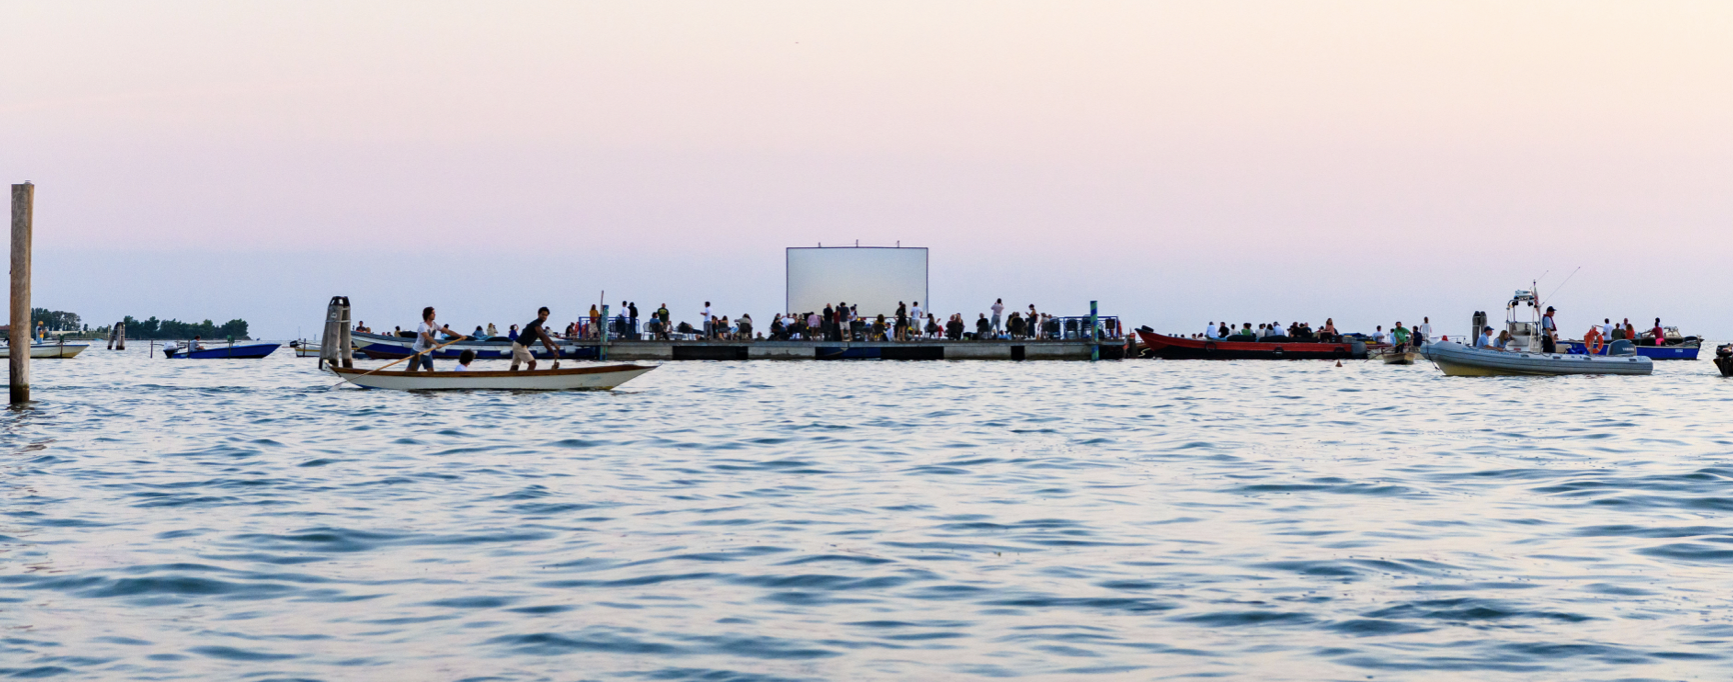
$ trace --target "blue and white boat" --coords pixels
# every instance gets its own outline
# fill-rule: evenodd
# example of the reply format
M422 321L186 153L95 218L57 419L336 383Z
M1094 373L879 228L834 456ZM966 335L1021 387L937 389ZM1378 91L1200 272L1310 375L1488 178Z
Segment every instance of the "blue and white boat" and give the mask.
M1697 360L1702 341L1699 337L1682 335L1676 327L1664 327L1664 338L1657 344L1651 331L1640 334L1635 349L1638 356L1650 358L1654 360ZM1588 349L1583 341L1567 341L1568 353L1582 355L1588 354ZM1610 344L1605 344L1596 355L1606 355L1610 349Z

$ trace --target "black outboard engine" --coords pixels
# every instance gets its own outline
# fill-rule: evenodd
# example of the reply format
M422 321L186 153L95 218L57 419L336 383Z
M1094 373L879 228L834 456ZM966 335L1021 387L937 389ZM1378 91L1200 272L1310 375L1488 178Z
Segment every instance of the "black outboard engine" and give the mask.
M1714 359L1715 364L1725 377L1733 377L1733 344L1719 346L1716 350L1716 356Z

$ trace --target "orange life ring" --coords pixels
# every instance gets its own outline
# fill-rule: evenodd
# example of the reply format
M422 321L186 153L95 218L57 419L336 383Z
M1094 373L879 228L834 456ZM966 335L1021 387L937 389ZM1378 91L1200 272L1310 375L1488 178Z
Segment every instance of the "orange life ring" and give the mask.
M1585 336L1584 344L1588 355L1595 355L1599 354L1605 345L1601 336L1597 330L1591 330L1591 332Z

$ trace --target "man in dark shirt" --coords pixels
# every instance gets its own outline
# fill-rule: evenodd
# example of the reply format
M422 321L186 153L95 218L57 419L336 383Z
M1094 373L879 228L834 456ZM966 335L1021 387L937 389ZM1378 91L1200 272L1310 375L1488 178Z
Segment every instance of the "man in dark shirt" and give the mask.
M539 339L555 359L552 369L558 369L560 352L543 326L550 316L550 309L544 306L538 309L538 317L524 326L513 341L511 371L517 371L520 363L527 363L529 371L535 371L537 362L529 348Z

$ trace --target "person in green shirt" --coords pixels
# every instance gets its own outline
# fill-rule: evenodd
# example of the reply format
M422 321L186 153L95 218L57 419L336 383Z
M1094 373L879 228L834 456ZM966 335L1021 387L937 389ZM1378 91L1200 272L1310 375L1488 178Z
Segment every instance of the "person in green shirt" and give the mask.
M1392 341L1398 351L1405 349L1411 337L1409 330L1404 327L1400 321L1397 321L1391 333L1392 337Z

